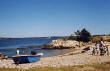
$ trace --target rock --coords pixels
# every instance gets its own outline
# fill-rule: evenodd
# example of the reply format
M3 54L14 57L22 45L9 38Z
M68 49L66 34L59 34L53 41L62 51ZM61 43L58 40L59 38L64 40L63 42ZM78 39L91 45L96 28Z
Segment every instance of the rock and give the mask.
M75 48L79 43L76 41L70 40L61 39L57 40L53 40L51 43L44 45L43 49L62 49Z

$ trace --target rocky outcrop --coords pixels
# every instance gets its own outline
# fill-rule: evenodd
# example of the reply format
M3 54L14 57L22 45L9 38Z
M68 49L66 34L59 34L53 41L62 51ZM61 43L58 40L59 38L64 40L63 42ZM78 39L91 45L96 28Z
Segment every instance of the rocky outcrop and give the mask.
M75 48L77 46L78 46L79 43L76 41L63 39L58 39L60 40L53 40L51 43L44 45L43 49L62 49Z

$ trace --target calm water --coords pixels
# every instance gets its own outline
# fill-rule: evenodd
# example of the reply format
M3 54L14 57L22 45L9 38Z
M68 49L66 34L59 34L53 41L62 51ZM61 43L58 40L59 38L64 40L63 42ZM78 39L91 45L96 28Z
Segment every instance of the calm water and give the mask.
M54 38L50 38L52 39L46 38L23 38L9 39L4 39L0 40L0 53L2 53L6 55L11 56L16 55L16 52L17 48L25 48L29 46L38 46L49 43L50 42L53 40L60 39L56 37ZM63 54L71 50L67 49L59 50L45 50L40 48L42 47L35 47L37 48L29 49L20 49L21 52L23 52L19 54L30 54L32 50L37 51L35 52L40 52L44 53L44 57L47 56L52 56L60 54Z

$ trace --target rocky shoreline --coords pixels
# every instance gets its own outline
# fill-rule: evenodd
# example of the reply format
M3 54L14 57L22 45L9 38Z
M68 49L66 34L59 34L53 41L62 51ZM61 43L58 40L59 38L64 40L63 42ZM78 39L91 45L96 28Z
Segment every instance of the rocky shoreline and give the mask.
M66 49L75 48L75 50L71 52L61 55L54 56L41 58L40 61L34 63L30 63L24 64L15 65L12 59L8 59L0 60L0 67L7 68L14 68L27 69L35 67L53 67L68 66L82 65L84 64L99 63L106 62L110 62L110 56L108 55L101 56L99 55L92 55L92 50L94 46L95 48L95 45L93 44L88 45L84 45L82 42L80 45L81 47L80 48L78 47L79 43L79 42L71 40L60 39L58 40L54 40L50 43L42 46L44 47L41 48L46 49ZM108 43L108 49L110 53L110 42L106 42L107 45Z
M78 47L79 43L80 42L78 42L74 40L75 41L71 40L64 39L60 39L58 40L54 40L50 43L43 46L43 49L68 49Z
M104 56L96 55L92 55L91 51L92 53L92 47L94 47L94 45L88 45L89 46L84 46L80 48L76 48L78 49L76 50L72 52L71 52L61 55L49 57L41 58L40 61L33 63L24 64L16 65L14 63L11 59L5 60L0 61L0 67L11 68L21 68L19 69L23 68L21 69L27 69L35 67L53 67L68 66L83 65L84 64L99 63L106 62L110 61L110 56L106 55ZM85 51L87 52L82 53L82 50L83 52L85 48L89 47L90 46L90 50ZM110 50L110 45L109 46L109 52ZM110 44L110 43L107 43L109 44Z

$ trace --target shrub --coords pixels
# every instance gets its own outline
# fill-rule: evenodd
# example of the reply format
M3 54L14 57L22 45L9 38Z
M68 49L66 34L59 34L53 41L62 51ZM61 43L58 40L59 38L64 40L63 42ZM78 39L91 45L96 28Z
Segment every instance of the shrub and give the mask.
M67 38L70 40L76 40L78 38L76 36L72 35Z
M80 30L82 31L76 30L78 31L74 32L76 36L70 36L69 39L73 39L78 41L81 42L89 42L91 37L91 33L89 32L84 28L85 29Z

